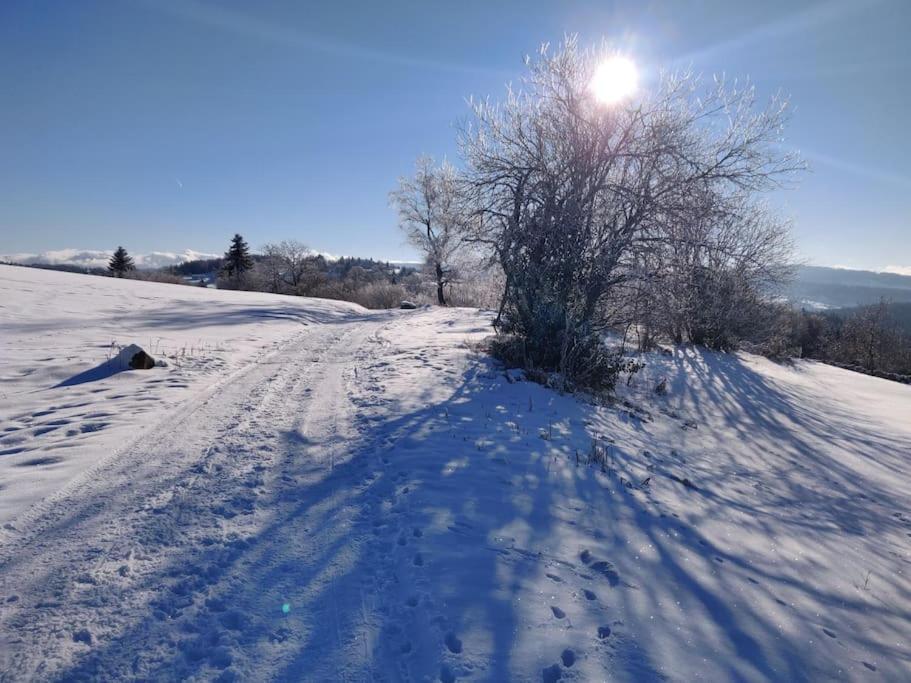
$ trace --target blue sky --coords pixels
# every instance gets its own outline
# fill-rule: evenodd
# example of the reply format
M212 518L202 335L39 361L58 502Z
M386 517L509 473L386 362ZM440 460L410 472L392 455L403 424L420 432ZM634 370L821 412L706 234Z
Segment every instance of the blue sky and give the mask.
M413 255L396 230L386 194L419 154L456 157L454 124L467 115L466 96L502 96L505 84L522 74L522 56L573 31L586 43L606 37L637 61L645 79L659 67L691 64L698 72L751 78L762 95L780 89L790 95L796 111L786 136L813 167L796 189L771 198L793 220L800 253L813 263L868 268L911 267L911 147L907 130L911 105L911 3L906 0L811 2L532 2L256 2L141 0L59 2L0 2L0 253L73 247L101 249L123 244L134 252L192 249L219 253L236 230L254 245L293 236L322 251L396 259Z

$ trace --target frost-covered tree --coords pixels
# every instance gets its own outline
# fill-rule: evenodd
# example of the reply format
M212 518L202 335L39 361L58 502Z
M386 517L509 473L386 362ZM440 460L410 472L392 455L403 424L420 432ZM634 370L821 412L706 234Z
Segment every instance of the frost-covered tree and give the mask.
M417 160L415 176L399 178L399 187L390 194L391 201L398 211L399 225L409 242L421 252L432 275L436 288L437 303L442 306L446 305L445 289L454 275L454 258L462 239L464 226L468 212L462 201L457 173L453 167L445 161L437 167L431 157L421 157Z
M597 67L609 56L609 49L582 50L572 37L558 50L543 49L536 59L527 59L528 73L519 90L509 90L503 103L473 103L473 119L459 136L477 219L470 226L470 240L486 246L504 271L505 287L497 321L498 329L518 339L527 364L559 371L568 384L590 382L597 373L603 351L602 334L626 310L624 290L660 265L666 245L674 239L671 230L703 217L711 223L715 209L736 204L734 199L778 186L780 177L800 165L776 145L786 114L785 103L777 99L757 111L752 90L717 82L706 88L691 74L663 74L651 88L620 102L604 103L591 88Z
M906 344L902 342L902 335L898 325L892 316L887 302L881 298L880 303L860 307L846 318L840 330L837 353L848 362L857 364L871 371L878 371L895 364Z
M133 259L129 255L126 249L119 245L111 258L108 265L108 270L111 275L115 277L124 277L126 273L135 270L135 265Z
M792 271L793 245L789 228L765 207L740 194L710 204L704 199L699 199L686 219L676 218L663 227L661 237L645 255L647 284L643 289L649 318L645 322L655 331L677 343L686 341L721 349L733 349L741 339L759 337L767 313L766 302L781 292Z
M263 246L259 267L260 275L264 285L272 292L286 292L301 294L302 284L305 277L313 268L314 254L303 242L295 240L284 240L279 243L270 243Z
M233 238L230 246L224 257L223 270L226 275L237 284L243 277L253 266L253 259L250 254L248 245L240 234L236 234Z
M256 273L255 277L258 282L259 288L272 293L281 293L285 290L284 273L284 263L278 245L269 243L261 248L262 255L255 267Z

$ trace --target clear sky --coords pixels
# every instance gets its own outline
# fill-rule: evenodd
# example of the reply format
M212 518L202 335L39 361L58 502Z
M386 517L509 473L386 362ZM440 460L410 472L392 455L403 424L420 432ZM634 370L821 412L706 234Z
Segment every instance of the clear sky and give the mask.
M190 0L46 1L0 1L0 253L72 247L102 249L124 244L134 252L192 249L219 253L236 230L254 246L291 236L325 252L395 259L413 256L396 230L386 194L420 153L456 158L453 124L467 115L466 96L501 96L507 83L522 74L522 56L573 31L586 43L606 36L638 63L645 79L659 67L691 64L698 72L751 78L762 95L782 89L797 107L787 137L813 167L796 189L772 198L793 220L801 254L813 263L868 268L911 267L911 37L911 1L609 1L295 2Z

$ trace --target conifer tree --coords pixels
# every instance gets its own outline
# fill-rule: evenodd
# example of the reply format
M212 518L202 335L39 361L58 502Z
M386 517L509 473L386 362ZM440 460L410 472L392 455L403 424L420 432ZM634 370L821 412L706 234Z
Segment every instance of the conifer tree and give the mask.
M225 253L223 269L226 275L235 280L241 279L244 274L253 267L253 260L249 251L248 245L240 234L235 234L232 240L229 250Z
M119 245L117 249L114 253L109 262L108 269L111 275L115 277L123 277L129 271L135 270L135 266L133 260L129 255L125 248Z

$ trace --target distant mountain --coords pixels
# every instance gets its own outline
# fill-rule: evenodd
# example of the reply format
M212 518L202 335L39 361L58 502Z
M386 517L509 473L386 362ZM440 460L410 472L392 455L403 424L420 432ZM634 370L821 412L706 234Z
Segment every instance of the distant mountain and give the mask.
M58 265L64 265L90 269L95 268L106 268L113 250L62 249L37 253L0 254L0 261L23 264ZM209 254L187 249L181 252L155 252L131 254L137 267L141 269L155 269L179 264L194 260L218 258L221 254Z
M796 276L787 293L788 299L797 305L818 309L842 308L875 303L883 299L897 303L911 302L911 276L836 268L813 266L800 266L797 271Z

